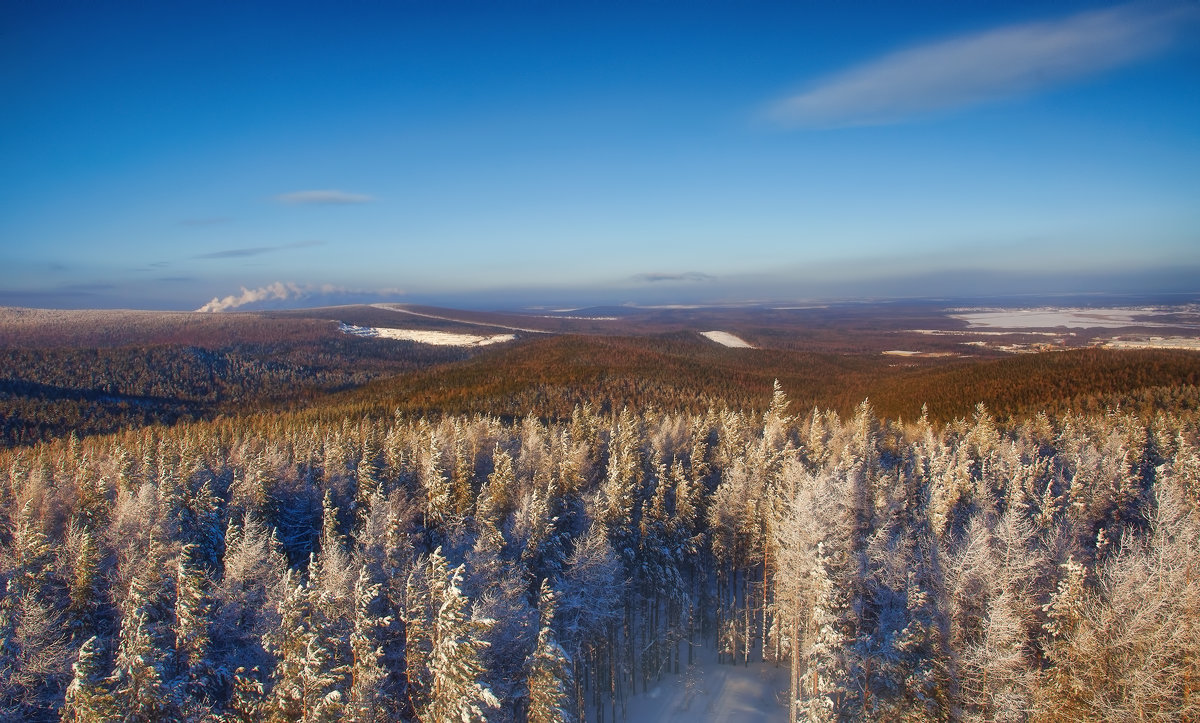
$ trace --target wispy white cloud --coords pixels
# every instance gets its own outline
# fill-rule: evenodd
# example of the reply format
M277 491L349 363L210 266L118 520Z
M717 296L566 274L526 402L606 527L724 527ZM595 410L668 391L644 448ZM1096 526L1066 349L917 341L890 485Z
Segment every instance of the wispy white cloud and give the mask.
M679 282L708 282L715 281L716 277L700 272L691 271L693 272L673 273L653 272L634 275L631 280L638 283Z
M1009 26L899 51L830 77L803 92L775 102L767 110L767 117L778 124L795 127L821 128L889 124L917 117L1035 93L1137 61L1169 46L1183 26L1193 21L1198 13L1194 5L1144 3L1076 14L1059 20Z
M308 248L323 245L325 241L313 240L273 246L250 247L231 249L196 255L194 259L217 259L246 257L293 249Z
M334 189L326 190L309 190L297 191L278 195L274 198L279 202L291 205L320 205L357 204L366 203L376 200L373 196L362 194L352 193Z
M228 311L252 304L273 301L295 301L316 298L320 298L322 303L360 303L365 299L380 299L401 296L406 292L397 288L370 290L353 289L330 284L313 285L278 281L271 284L253 289L241 288L241 294L215 298L195 311L211 313Z
M183 219L179 222L181 226L196 227L203 227L226 224L232 220L226 217L207 217L205 218L191 218Z

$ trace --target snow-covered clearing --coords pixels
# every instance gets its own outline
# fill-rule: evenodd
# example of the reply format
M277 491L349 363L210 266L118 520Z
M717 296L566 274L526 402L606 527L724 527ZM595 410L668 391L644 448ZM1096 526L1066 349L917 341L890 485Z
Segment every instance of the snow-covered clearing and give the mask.
M532 333L551 333L543 330L519 327L495 323L473 321L413 311L393 303L372 303L372 307L420 317L445 321L449 321L461 324L476 326L482 326L494 328L502 328L517 331Z
M885 355L905 357L920 357L924 358L945 357L956 356L956 354L949 352L927 352L907 350L886 350L881 353Z
M410 330L389 328L363 327L340 323L339 328L343 333L359 336L411 341L431 345L454 346L481 346L512 341L517 337L513 334L504 334L489 336L483 336L427 330Z
M717 664L715 653L706 648L699 650L698 662L689 671L674 675L667 675L646 693L639 692L627 701L627 723L691 722L700 723L736 722L741 723L782 723L788 720L786 705L789 667L786 662L777 667L770 663L752 663L748 666Z
M723 331L715 330L711 331L700 332L701 335L716 343L720 344L727 347L738 348L756 348L742 339L730 333Z
M907 332L920 334L942 336L1040 336L1053 337L1076 336L1076 332L1042 331L1009 331L947 330L914 329Z
M1152 337L1144 340L1122 339L1118 337L1106 342L1103 346L1110 348L1123 349L1175 349L1200 350L1200 339L1187 337Z
M1154 309L1120 308L1056 308L966 310L962 313L950 314L954 318L965 321L973 328L1053 328L1058 327L1081 328L1115 328L1131 326L1163 326L1163 324L1146 321L1139 318L1154 313Z

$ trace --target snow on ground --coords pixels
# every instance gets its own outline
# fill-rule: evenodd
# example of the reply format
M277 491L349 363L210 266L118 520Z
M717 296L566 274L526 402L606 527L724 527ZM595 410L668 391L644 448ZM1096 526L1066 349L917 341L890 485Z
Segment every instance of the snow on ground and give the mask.
M1009 331L947 330L919 329L907 330L912 333L928 335L949 336L1035 336L1057 337L1070 336L1076 336L1076 332L1044 331Z
M950 352L927 352L907 350L886 350L881 353L885 355L905 357L920 357L924 358L945 357L957 356L957 354Z
M338 328L344 333L360 336L412 341L425 344L451 346L480 346L511 341L517 337L513 334L504 334L489 336L483 336L427 330L410 330L389 328L363 327L340 323Z
M998 309L974 310L951 314L952 317L965 321L973 328L1053 328L1058 327L1081 328L1115 328L1131 326L1163 326L1158 323L1139 320L1154 310L1127 308L1036 308L1031 309Z
M1185 337L1153 337L1143 340L1122 339L1118 337L1103 344L1106 348L1127 349L1177 349L1200 350L1200 339Z
M542 330L512 326L494 323L457 319L450 317L419 312L408 309L399 304L381 302L371 304L372 307L420 317L453 322L468 325L507 329L515 331L544 334L549 332Z
M701 335L712 341L727 347L740 348L755 348L751 344L732 334L724 331L715 331L710 331L700 332Z
M783 723L788 720L786 705L789 667L786 662L777 667L771 663L753 662L749 666L718 664L713 650L699 649L697 662L689 671L674 675L666 675L646 693L639 692L627 701L627 723L687 722L692 723Z

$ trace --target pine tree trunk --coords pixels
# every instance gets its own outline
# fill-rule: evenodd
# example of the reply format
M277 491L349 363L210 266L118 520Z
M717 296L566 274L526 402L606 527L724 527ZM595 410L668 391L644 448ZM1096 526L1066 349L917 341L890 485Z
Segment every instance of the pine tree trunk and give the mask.
M791 627L791 667L789 679L790 686L789 709L789 723L796 723L798 719L798 704L800 677L798 633L799 629L799 616L794 614Z

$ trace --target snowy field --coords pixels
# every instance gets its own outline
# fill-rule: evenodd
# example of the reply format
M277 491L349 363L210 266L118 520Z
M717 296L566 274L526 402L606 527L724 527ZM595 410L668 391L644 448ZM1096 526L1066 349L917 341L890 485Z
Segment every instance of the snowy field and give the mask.
M738 348L755 348L751 344L732 334L724 331L715 331L710 331L700 332L701 335L716 343L720 344L727 347Z
M419 317L452 322L468 325L495 328L503 328L515 331L534 333L550 333L543 330L512 326L501 324L458 319L450 317L414 311L406 308L402 305L393 303L372 303L372 307Z
M968 336L972 337L983 336L1002 336L1006 337L1018 335L1025 336L1039 336L1052 337L1075 336L1075 332L1045 331L1022 331L1018 332L1004 331L984 331L913 329L910 333L938 336Z
M959 356L951 352L930 352L907 350L887 350L882 352L883 355L903 357L918 357L925 358L946 357Z
M1058 327L1079 328L1115 328L1133 326L1161 326L1162 324L1138 320L1150 314L1155 310L1128 308L1036 308L1032 309L991 309L952 314L951 317L965 321L973 328L1054 328Z
M1105 343L1104 347L1119 349L1173 349L1200 350L1200 339L1187 337L1150 337L1149 339L1137 340L1115 338Z
M504 334L489 336L483 336L427 330L412 330L356 326L340 322L339 327L342 332L358 336L412 341L425 344L447 346L482 346L510 341L517 337L513 334Z
M700 649L697 663L689 672L666 676L646 693L639 692L627 701L627 723L687 722L692 723L784 723L789 718L783 701L787 698L789 666L785 663L777 667L769 663L752 663L748 666L717 664L714 650Z

